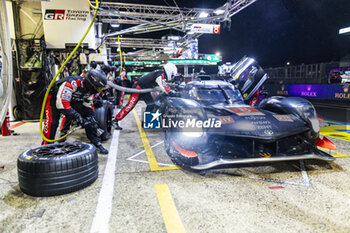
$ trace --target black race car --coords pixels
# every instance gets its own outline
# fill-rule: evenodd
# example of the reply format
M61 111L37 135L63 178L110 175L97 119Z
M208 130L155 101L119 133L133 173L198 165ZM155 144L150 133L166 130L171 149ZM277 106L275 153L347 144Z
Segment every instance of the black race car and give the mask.
M246 104L260 86L268 77L258 65L250 59L247 59L237 67L236 73L233 73L231 83L217 80L195 81L188 83L180 93L180 97L167 97L161 103L159 110L162 114L162 125L165 135L165 149L175 164L195 170L203 170L222 166L249 163L297 160L309 159L334 160L332 156L318 149L317 144L319 140L319 121L313 105L305 99L293 97L272 97L262 100L257 107Z

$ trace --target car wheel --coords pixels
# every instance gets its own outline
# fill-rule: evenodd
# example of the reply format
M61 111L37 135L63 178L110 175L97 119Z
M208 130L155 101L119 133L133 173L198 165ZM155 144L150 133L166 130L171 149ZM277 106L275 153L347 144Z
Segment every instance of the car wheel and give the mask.
M13 115L16 121L19 121L23 120L23 115L22 111L23 113L21 106L17 105L15 107L14 105L13 111Z
M169 136L169 132L168 130L164 130L164 146L165 150L168 154L170 153L170 149L171 145L170 142L171 144Z
M111 135L112 123L112 112L109 108L107 111L106 122L106 130L104 130L104 132L101 136L101 140L104 141L105 141L109 139Z
M101 135L101 140L103 140L104 141L109 139L111 135L112 125L112 120L113 106L107 100L103 100L102 107L95 109L95 117L98 123L99 123L99 127L105 132Z
M96 149L92 144L74 142L76 143L65 143L51 144L30 149L21 154L17 161L17 165L20 189L25 193L32 196L49 196L60 195L76 191L86 187L93 183L98 178L98 159Z

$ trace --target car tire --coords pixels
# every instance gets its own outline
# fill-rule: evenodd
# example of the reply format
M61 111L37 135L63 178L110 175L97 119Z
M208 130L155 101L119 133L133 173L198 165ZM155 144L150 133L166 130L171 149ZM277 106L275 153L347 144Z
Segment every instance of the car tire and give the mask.
M17 166L20 189L25 193L32 196L52 196L65 194L80 190L92 184L98 177L98 158L96 149L93 145L85 143L73 142L75 143L63 143L51 144L30 149L21 154L17 161Z
M21 106L17 105L15 107L14 105L13 111L13 115L16 121L22 121L23 119L23 112Z
M104 132L101 136L101 140L104 141L109 139L111 135L112 126L112 122L113 106L111 103L106 100L103 100L102 105L100 108L95 109L95 117L99 125L99 126Z

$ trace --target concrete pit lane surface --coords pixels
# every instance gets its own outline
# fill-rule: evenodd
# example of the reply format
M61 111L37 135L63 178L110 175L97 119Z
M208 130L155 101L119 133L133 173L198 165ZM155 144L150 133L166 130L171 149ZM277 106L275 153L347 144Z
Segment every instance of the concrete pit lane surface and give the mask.
M35 198L24 194L19 190L16 165L17 158L20 153L41 143L38 127L38 123L12 124L16 133L21 134L16 136L0 137L0 165L5 165L0 170L0 232L168 232L350 232L350 157L350 126L337 122L331 122L330 126L322 129L322 133L328 136L337 146L337 150L330 152L338 158L333 162L313 161L275 163L209 171L205 175L186 171L174 166L164 150L162 133L158 131L145 131L140 128L141 110L145 106L141 103L120 123L124 130L113 132L113 137L103 145L110 150L109 155L99 155L99 178L90 186L77 192L60 196ZM88 142L84 130L79 130L73 135L67 140Z

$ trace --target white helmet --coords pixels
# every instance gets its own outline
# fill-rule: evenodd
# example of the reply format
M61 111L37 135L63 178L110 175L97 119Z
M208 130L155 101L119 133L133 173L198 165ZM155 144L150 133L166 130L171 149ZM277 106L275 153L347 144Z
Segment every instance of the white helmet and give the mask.
M166 76L167 80L171 80L173 77L173 76L177 75L177 68L175 64L171 63L168 63L163 66L167 77Z

